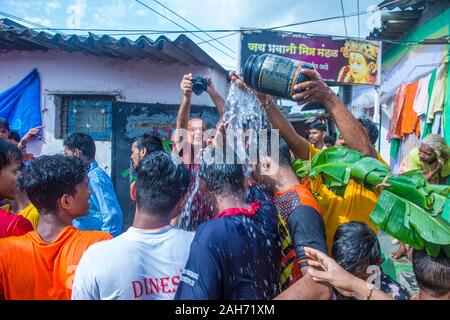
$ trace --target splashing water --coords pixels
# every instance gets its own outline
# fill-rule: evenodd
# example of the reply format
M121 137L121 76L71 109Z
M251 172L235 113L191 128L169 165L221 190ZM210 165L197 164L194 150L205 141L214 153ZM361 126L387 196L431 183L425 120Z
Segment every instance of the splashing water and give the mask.
M232 82L224 107L224 117L223 121L228 124L227 132L235 132L239 134L246 134L246 130L249 129L255 133L256 133L261 129L268 127L268 122L265 113L260 107L260 103L256 96L252 93L241 89ZM246 163L249 159L248 149L246 148L244 139L237 139L234 150L241 164ZM253 134L249 134L247 144L251 146L257 146L257 136Z
M191 223L191 212L193 208L192 206L194 199L197 194L199 188L200 182L200 180L198 172L195 176L194 185L186 203L180 215L179 221L178 224L178 228L185 230L186 230L190 229Z
M230 88L224 107L224 115L222 121L228 123L227 134L233 132L237 137L234 144L234 151L238 158L239 163L243 164L248 163L249 156L247 148L245 146L246 143L243 136L247 129L251 129L256 133L261 129L268 127L268 122L265 113L260 107L260 102L254 94L248 91L241 89L232 82ZM181 213L177 227L186 230L191 230L193 225L203 222L196 215L197 211L201 211L201 208L196 207L195 200L199 189L200 181L200 172L197 171L194 178L194 185L190 189L188 200ZM249 134L247 144L249 145L256 146L258 137L254 134ZM251 174L251 165L244 165L246 174ZM213 208L206 208L211 210Z

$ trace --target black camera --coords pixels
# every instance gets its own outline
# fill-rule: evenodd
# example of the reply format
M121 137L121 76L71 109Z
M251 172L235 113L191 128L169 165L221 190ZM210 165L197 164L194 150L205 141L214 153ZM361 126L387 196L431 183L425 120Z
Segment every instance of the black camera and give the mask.
M206 91L209 84L209 80L205 79L204 77L198 76L191 80L192 84L192 88L193 92L197 95L201 95L204 91Z

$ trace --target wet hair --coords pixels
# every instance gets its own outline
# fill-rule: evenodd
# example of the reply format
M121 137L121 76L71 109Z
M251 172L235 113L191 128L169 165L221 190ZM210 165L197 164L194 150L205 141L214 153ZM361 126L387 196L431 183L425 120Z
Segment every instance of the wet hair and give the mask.
M358 120L363 126L367 131L369 138L372 144L375 144L377 140L379 135L379 131L377 125L369 119L365 117L362 117L358 118Z
M94 141L91 136L84 133L76 132L67 137L62 144L67 147L71 150L79 149L86 158L90 160L95 158L96 147Z
M413 249L412 260L413 270L418 284L421 290L423 290L435 297L441 297L450 292L450 260L443 250L441 250L439 256L435 257L431 257L424 251L417 250Z
M19 143L21 139L19 134L15 131L10 131L9 135L9 139L11 139L17 142L18 143Z
M353 221L340 225L337 229L333 239L332 255L336 262L347 271L355 275L363 275L367 272L367 268L372 265L377 265L381 260L381 250L379 242L375 233L364 223L357 221Z
M137 169L137 178L136 182L137 190L137 205L139 209L159 215L169 215L183 196L186 194L191 178L190 173L180 159L167 153L160 151L156 151L151 153L146 157L142 161ZM176 164L175 159L179 160Z
M322 132L326 132L326 125L320 122L320 121L316 121L314 122L310 125L308 130L313 129L315 129Z
M332 136L327 135L327 136L324 137L324 143L326 144L328 143L333 145L334 146L336 142L336 138Z
M244 167L242 164L238 164L237 155L233 152L233 162L228 164L225 145L222 151L223 157L223 161L220 163L214 163L215 156L218 149L210 147L206 149L203 155L203 159L199 173L201 179L205 182L207 190L215 194L243 194L244 171Z
M147 152L147 154L149 154L156 151L164 151L162 140L158 137L154 135L144 134L134 140L135 143L136 141L136 146L138 150L142 150L144 147Z
M4 128L8 130L9 132L10 128L10 125L8 121L4 118L0 117L0 128Z
M39 212L50 212L58 210L58 201L64 194L72 195L76 195L76 186L81 183L87 177L88 167L81 159L59 155L53 155L51 156L41 156L32 160L29 166L25 167L22 171L19 184L22 189L26 192L30 200Z
M4 139L0 139L0 172L6 167L11 164L15 161L22 161L23 159L23 154L21 150L17 146L10 142Z

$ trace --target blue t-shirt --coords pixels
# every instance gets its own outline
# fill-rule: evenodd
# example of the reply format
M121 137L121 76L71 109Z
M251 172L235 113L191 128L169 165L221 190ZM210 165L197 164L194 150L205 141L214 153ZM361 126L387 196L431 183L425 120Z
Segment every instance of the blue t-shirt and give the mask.
M179 300L237 300L241 299L254 300L272 299L281 291L279 282L281 253L280 242L277 230L277 218L275 209L270 202L263 201L255 216L247 217L243 215L226 216L210 220L202 224L197 230L190 249L190 254L180 283L175 298Z

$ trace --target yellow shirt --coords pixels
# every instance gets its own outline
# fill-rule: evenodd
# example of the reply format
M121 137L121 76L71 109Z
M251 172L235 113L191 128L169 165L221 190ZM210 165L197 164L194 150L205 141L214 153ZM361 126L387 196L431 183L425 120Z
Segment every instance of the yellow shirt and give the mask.
M23 216L25 218L30 221L33 226L34 229L36 230L39 220L39 213L32 203L30 203L27 207L20 212L19 215Z
M364 186L357 184L354 180L350 180L348 184L343 197L337 195L330 191L323 182L322 177L320 176L315 179L309 179L310 187L313 193L316 197L322 210L322 214L324 221L328 249L331 254L331 252L334 234L339 226L350 221L360 221L366 223L376 234L379 230L370 221L370 217L379 196L380 192L374 192L365 188ZM310 160L316 153L321 151L309 144L309 154ZM388 166L377 152L378 160Z

